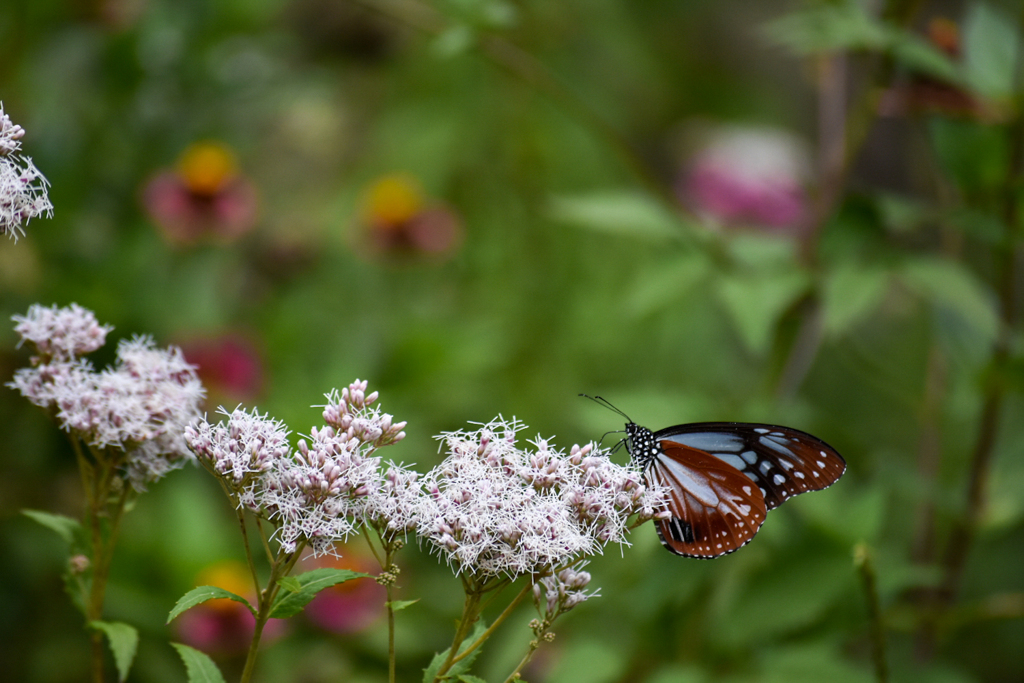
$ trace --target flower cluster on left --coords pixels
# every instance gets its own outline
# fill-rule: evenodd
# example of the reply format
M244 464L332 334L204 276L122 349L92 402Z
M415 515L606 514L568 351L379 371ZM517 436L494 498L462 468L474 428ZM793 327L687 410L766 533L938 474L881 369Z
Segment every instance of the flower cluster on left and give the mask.
M31 367L18 370L9 385L31 401L51 413L76 444L83 442L101 470L108 469L112 481L120 476L137 491L188 462L192 457L181 435L186 425L199 418L205 392L194 367L186 362L180 348L159 349L150 337L141 336L119 342L116 365L97 371L83 356L102 347L112 327L100 324L92 312L74 303L65 308L33 305L25 316L14 316L18 335L37 349Z
M30 367L18 369L9 385L53 417L70 440L79 467L86 505L81 521L43 511L25 511L28 516L60 533L70 544L71 553L64 579L73 602L82 610L92 637L92 681L103 681L103 642L105 634L112 645L122 681L126 675L139 636L131 625L102 620L109 571L123 515L132 507L135 497L167 473L193 460L182 436L185 426L198 419L205 392L194 367L186 362L180 348L160 349L150 337L140 336L119 343L115 365L98 371L84 356L102 347L112 327L99 323L94 313L74 303L67 307L33 305L25 316L14 315L16 333L35 348Z

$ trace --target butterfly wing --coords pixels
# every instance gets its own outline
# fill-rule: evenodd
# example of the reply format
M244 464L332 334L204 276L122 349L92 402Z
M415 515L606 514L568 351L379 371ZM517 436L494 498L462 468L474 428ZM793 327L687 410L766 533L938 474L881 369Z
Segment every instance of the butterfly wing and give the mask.
M674 441L660 440L661 451L644 473L653 482L671 488L669 507L672 518L656 522L658 534L665 548L679 555L701 558L712 558L734 551L751 540L765 520L767 509L759 487L740 471L707 452Z
M711 422L679 425L654 432L654 438L664 446L670 443L701 451L737 470L758 486L768 510L774 509L793 496L806 492L824 489L836 482L845 472L846 464L843 458L830 446L813 435L795 429L766 424L722 422Z

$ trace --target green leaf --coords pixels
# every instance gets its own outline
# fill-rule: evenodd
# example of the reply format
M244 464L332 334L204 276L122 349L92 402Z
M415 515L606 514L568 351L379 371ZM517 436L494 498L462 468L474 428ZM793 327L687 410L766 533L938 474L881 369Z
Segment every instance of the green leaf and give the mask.
M750 351L756 354L763 354L769 347L776 324L785 311L801 296L806 292L810 284L810 277L802 271L792 270L766 276L734 275L727 277L720 282L718 288L719 297L733 321L743 341Z
M283 589L290 592L297 592L302 589L302 585L298 580L298 579L292 576L286 576L278 580L278 585Z
M920 258L904 264L901 270L901 278L906 285L935 306L949 310L970 326L985 340L994 340L998 329L999 319L994 296L972 273L959 263L937 258Z
M321 590L353 579L371 577L372 575L343 569L329 568L321 568L293 577L301 587L296 591L279 592L269 616L273 618L287 618L299 613Z
M475 31L469 26L465 24L455 24L442 31L432 42L431 48L438 57L447 59L465 54L474 46L477 36Z
M457 677L457 680L463 683L488 683L482 678L474 675L470 675L462 674Z
M917 73L940 80L952 85L960 85L964 84L965 79L959 66L947 55L929 42L915 34L893 28L891 35L892 46L891 51L896 60Z
M975 2L969 7L964 21L963 58L967 81L976 91L988 97L1005 98L1013 94L1016 63L1019 50L1020 36L1016 29L1016 22L984 2Z
M63 539L71 545L75 545L76 541L81 538L82 530L81 524L76 520L64 515L55 514L36 510L25 509L20 512L26 516L47 528L55 532Z
M113 655L118 673L118 680L122 682L126 680L134 658L136 654L139 638L137 630L128 624L117 622L91 621L89 627L104 633Z
M638 273L637 279L628 301L630 312L639 317L653 313L683 297L702 281L706 280L712 271L711 264L701 252L694 250L686 252L672 262L643 269Z
M937 157L942 167L961 188L968 192L990 192L998 190L1004 186L1010 164L1009 150L1012 146L1005 127L985 125L969 120L957 120L940 117L934 117L928 121L928 131Z
M468 671L473 662L480 654L483 648L481 646L452 666L442 679L447 679L463 675ZM445 661L451 648L436 654L424 672L423 683L432 683L438 677L438 672ZM482 620L478 620L470 634L460 643L459 654L465 652L468 647L483 635L487 627Z
M176 649L186 668L189 683L225 683L224 679L217 666L209 656L200 651L180 643L170 643Z
M167 623L171 621L185 611L197 605L212 599L228 599L243 604L255 617L256 611L245 598L219 587L211 586L201 586L191 590L180 598L168 616Z
M418 602L419 602L419 598L414 600L407 600L391 601L385 604L385 606L390 606L391 609L396 612L404 609Z
M825 4L808 9L794 12L767 24L764 29L765 34L772 40L791 49L799 54L854 49L880 49L888 45L890 35L885 25L868 14L860 3L849 1Z
M549 206L549 215L554 220L578 227L606 233L655 239L667 239L681 236L683 222L649 196L637 193L621 192L603 192L585 195L553 197Z
M805 54L851 50L886 52L902 64L917 72L954 84L960 84L964 80L959 68L949 57L916 34L883 21L870 15L862 2L849 0L841 3L830 3L795 12L766 25L765 32L770 39L789 48L799 54Z
M879 306L888 288L889 280L889 273L881 268L864 266L857 264L848 264L839 267L828 275L824 283L822 294L823 300L823 329L826 335L840 336L866 317Z

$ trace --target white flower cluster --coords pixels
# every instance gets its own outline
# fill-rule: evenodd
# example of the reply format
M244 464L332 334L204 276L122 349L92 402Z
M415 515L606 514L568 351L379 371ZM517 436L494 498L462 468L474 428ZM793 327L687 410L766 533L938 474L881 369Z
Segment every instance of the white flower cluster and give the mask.
M93 313L73 302L69 307L61 308L56 306L46 307L36 304L31 306L26 316L15 315L11 318L17 323L14 329L23 341L31 342L45 359L68 360L93 352L105 344L106 336L114 328L110 326L100 325Z
M193 366L189 365L178 348L158 349L151 338L141 337L119 342L116 365L98 372L80 356L102 346L111 327L99 325L91 311L74 304L66 308L32 306L26 316L14 316L21 339L33 343L40 355L33 358L33 367L18 370L9 385L35 404L51 411L64 429L80 437L95 449L117 449L125 453L126 476L138 491L192 458L181 436L185 426L197 418L205 393Z
M301 439L293 453L287 446L287 429L274 419L236 409L225 424L211 425L204 420L185 429L185 440L198 457L209 465L238 496L239 504L278 523L277 538L284 552L293 552L301 541L308 542L315 555L333 552L334 542L345 539L368 519L401 518L393 508L397 500L397 491L409 489L410 479L403 469L393 465L387 476L380 473L380 457L372 454L378 449L403 439L405 422L397 422L374 406L378 392L366 393L367 382L357 380L347 388L330 393L322 414L327 425L310 430L309 443Z
M20 140L25 132L22 127L12 122L0 104L0 235L6 234L15 240L24 233L24 227L30 219L41 215L52 216L53 207L47 195L48 182L35 166L30 158L18 154L21 144Z
M533 584L534 600L541 615L550 621L560 614L568 611L588 599L599 595L599 591L585 592L584 588L590 583L591 575L582 569L588 562L581 562L574 566L566 568L554 574L541 578Z
M636 515L636 523L656 517L666 504L666 491L645 486L637 470L612 464L605 452L595 451L593 444L573 447L568 454L554 449L542 438L534 442L534 453L516 448L516 434L524 425L514 420L509 422L499 418L472 432L457 431L441 435L450 455L422 479L427 495L418 512L418 535L428 541L456 570L488 575L550 574L584 556L595 554L610 542L626 543L629 518Z

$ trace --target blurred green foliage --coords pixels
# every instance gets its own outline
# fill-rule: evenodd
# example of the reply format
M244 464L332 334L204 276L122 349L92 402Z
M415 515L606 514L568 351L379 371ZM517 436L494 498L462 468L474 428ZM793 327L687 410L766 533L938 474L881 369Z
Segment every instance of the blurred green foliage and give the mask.
M307 433L322 394L362 376L381 392L383 408L410 424L393 457L428 468L439 460L431 435L505 413L567 447L621 427L620 419L575 395L602 394L649 428L702 420L768 421L812 431L844 453L850 470L837 486L775 510L752 545L711 562L682 559L661 550L652 528L635 533L633 547L598 558L588 567L603 595L574 611L524 674L532 682L870 681L874 679L867 602L852 560L858 542L872 548L893 680L948 682L1024 680L1024 442L1020 256L1024 133L1019 2L798 2L567 0L232 0L214 3L159 0L8 0L0 11L0 94L7 113L27 130L23 149L51 181L55 218L33 222L21 242L0 242L0 318L24 312L31 303L80 303L117 328L112 338L147 332L164 344L238 333L251 340L263 364L263 389L243 400ZM44 683L82 680L89 652L79 618L61 592L66 543L18 513L23 507L78 516L82 505L73 456L55 428L24 399L5 389L0 395L5 444L1 467L0 657L6 678ZM142 631L132 681L184 681L165 615L206 565L241 554L230 510L205 472L190 468L155 485L126 520L108 595L108 615ZM746 226L713 227L676 203L690 122L781 126L817 148L803 229L789 232ZM201 140L219 140L235 151L240 171L259 191L259 217L250 233L231 239L169 240L143 205L146 183ZM256 678L263 681L383 680L387 641L380 624L354 636L328 635L300 619L290 634L265 649ZM398 594L421 601L398 613L400 678L409 681L447 644L459 601L456 580L432 556L409 548ZM393 172L412 176L428 202L458 217L463 240L443 255L376 247L365 198L373 183ZM500 681L524 653L530 611L524 607L487 646L475 672ZM28 363L10 327L0 327L0 376ZM227 391L213 398L232 407L241 399ZM229 678L239 659L220 659Z

